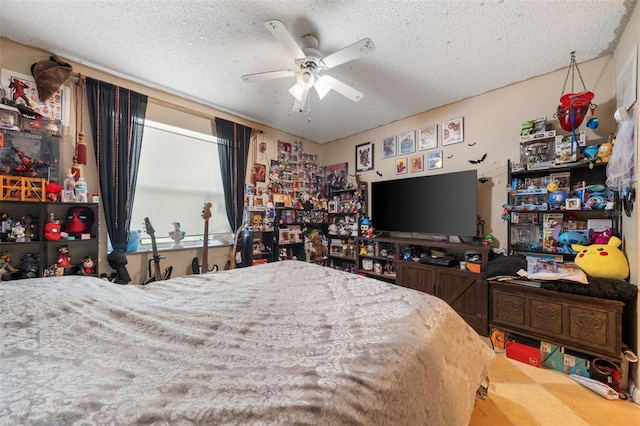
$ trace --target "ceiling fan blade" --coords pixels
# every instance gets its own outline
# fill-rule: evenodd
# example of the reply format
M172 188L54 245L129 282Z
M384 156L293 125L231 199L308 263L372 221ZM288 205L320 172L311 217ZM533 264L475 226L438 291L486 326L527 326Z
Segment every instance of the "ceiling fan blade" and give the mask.
M320 88L317 89L320 94L323 90L326 94L326 86L334 90L353 101L356 102L362 99L363 95L361 92L329 75L320 75L317 80L316 85L320 85Z
M293 71L289 70L275 70L277 71L272 71L248 74L241 76L241 79L245 82L253 82L281 78L294 76L297 74Z
M296 61L305 61L306 56L296 41L291 35L281 21L277 20L268 20L264 22L264 26L270 31L277 41L281 43L290 54L294 57Z
M320 66L325 69L328 69L344 63L358 58L374 52L375 51L375 47L371 39L366 38L359 41L333 53L324 58L319 61Z

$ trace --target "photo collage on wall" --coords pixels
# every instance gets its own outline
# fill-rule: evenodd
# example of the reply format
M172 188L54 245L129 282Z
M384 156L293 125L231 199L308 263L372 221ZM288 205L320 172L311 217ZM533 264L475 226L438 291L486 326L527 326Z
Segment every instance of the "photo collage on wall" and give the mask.
M422 172L426 169L431 170L443 168L443 150L437 150L439 137L442 147L463 142L464 138L463 117L458 117L453 119L442 122L439 130L438 124L431 124L417 129L386 137L381 140L381 159L395 158L395 174L402 174Z

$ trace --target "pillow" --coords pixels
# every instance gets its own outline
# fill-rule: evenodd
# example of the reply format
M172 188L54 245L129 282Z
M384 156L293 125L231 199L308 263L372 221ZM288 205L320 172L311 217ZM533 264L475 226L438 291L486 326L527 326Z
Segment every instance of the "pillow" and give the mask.
M526 256L528 278L534 280L566 280L576 282L583 284L589 284L588 279L584 271L574 263L570 262L562 263L540 257Z

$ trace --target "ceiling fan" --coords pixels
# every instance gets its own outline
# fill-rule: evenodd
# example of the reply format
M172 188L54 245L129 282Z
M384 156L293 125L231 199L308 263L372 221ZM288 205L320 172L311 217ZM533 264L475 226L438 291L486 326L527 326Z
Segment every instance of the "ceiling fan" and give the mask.
M321 100L332 89L355 102L359 101L364 96L361 92L329 75L324 74L320 75L317 71L326 70L374 52L375 47L371 39L367 38L358 41L323 58L318 49L319 43L315 36L308 34L303 36L299 44L294 39L280 20L267 20L263 24L294 58L297 70L279 70L243 75L242 80L246 82L251 82L296 76L296 84L288 90L295 99L292 111L303 111L307 102L310 89L314 86Z

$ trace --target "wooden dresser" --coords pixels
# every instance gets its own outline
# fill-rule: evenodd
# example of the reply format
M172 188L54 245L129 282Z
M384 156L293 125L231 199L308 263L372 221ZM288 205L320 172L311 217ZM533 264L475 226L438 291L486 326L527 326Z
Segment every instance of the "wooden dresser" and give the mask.
M491 282L491 302L490 327L563 346L590 355L616 361L621 361L622 333L622 317L624 302L584 296L501 282Z

